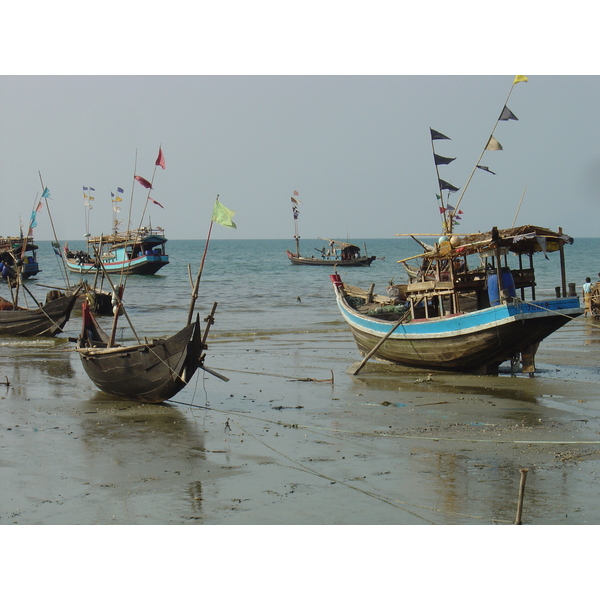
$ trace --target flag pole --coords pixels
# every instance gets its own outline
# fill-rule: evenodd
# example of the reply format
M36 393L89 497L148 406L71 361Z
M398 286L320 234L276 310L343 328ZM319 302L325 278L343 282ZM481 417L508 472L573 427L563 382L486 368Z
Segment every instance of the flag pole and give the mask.
M140 220L140 224L138 229L142 227L143 219L145 215L150 197L150 195L156 171L158 164L157 165L158 159L155 163L150 183L151 183L151 187L148 190L147 196L143 211ZM162 144L159 144L159 158L161 152Z
M440 194L439 199L440 206L438 207L440 211L443 216L443 228L445 233L448 229L448 226L446 214L446 211L444 207L443 194L440 181L439 168L437 163L435 159L435 149L434 144L433 135L430 135L431 139L432 152L434 156L434 161Z
M43 181L42 176L40 171L38 171L39 176L42 187L42 196L44 197L54 237L55 242L58 244L58 240L53 221L50 209L48 202L48 197L43 195L46 188ZM69 289L70 285L68 275L68 271L65 265L63 260L62 268L64 269L66 284Z
M480 155L464 187L455 207L451 215L450 221L451 227L455 215L457 214L458 207L475 172L491 140L502 115L502 112L501 112ZM517 82L516 78L511 85L511 87L503 106L503 110L507 104L510 97L513 89Z
M196 301L198 297L198 293L200 281L210 240L213 224L213 220L211 216L211 219L206 241L205 247L192 293L187 323L189 325L192 319ZM219 196L217 193L215 204L218 200Z

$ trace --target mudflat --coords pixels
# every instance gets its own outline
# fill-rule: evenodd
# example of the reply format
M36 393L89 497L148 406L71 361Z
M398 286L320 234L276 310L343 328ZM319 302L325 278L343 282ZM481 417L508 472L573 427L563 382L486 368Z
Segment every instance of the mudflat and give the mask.
M94 389L65 343L23 352L23 361L0 372L0 474L0 525L210 524L215 525L325 525L514 524L522 469L526 469L522 524L600 524L600 400L597 395L600 373L596 359L600 330L592 321L580 318L549 338L538 350L536 377L505 374L497 377L419 371L371 362L355 377L344 371L360 358L346 331L326 336L311 334L212 345L209 365L231 379L226 383L203 373L171 402L157 406L118 400Z

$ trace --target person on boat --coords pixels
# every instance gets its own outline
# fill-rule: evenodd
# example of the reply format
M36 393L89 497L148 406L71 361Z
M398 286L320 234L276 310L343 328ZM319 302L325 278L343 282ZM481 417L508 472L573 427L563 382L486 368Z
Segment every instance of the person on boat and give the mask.
M591 312L591 306L592 286L590 277L586 277L585 282L582 287L583 291L585 311L584 309L584 317L590 316Z

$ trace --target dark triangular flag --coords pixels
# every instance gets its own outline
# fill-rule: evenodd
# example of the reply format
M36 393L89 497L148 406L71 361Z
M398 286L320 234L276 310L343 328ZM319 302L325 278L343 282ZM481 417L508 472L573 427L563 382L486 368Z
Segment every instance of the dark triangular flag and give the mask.
M431 135L431 139L434 140L449 140L452 139L439 132L430 128Z
M434 154L434 160L436 165L445 165L449 164L456 159L454 158L450 158L444 157L440 155Z
M477 169L478 168L485 171L490 173L494 175L496 174L496 173L490 170L487 166L477 165Z
M504 106L504 108L500 117L499 116L499 120L507 121L508 120L518 120L518 119L507 106Z
M445 189L450 191L451 192L455 192L459 190L460 189L456 187L443 180L439 179L440 189L443 190Z

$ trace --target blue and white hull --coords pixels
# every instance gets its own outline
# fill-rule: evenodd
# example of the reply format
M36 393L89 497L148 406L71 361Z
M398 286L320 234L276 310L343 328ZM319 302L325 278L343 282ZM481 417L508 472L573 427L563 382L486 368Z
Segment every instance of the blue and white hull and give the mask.
M583 314L578 297L567 297L538 302L513 302L466 313L426 319L417 319L400 324L374 353L373 358L390 363L422 368L470 372L497 373L499 365L518 356L535 351L539 343L570 320ZM369 353L390 331L396 324L397 320L385 320L363 314L351 307L346 298L342 281L334 284L338 306L343 317L350 327L358 348L362 355Z

